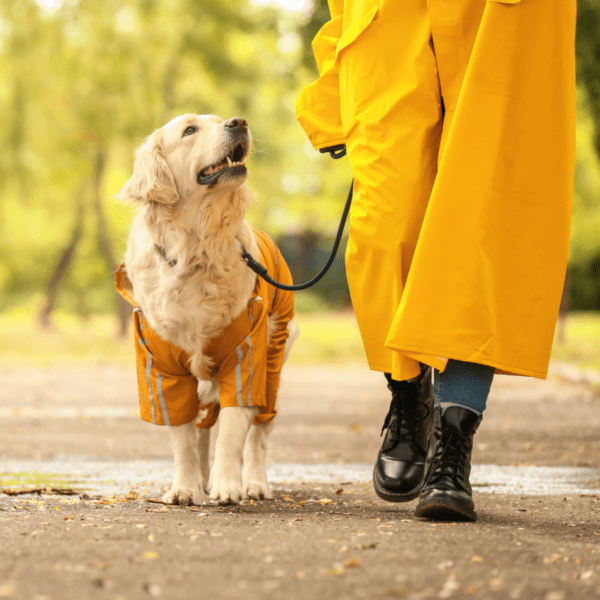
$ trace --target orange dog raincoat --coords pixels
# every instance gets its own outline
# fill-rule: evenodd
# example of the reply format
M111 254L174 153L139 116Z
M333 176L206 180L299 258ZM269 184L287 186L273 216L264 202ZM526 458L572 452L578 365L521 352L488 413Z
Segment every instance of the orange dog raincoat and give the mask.
M293 315L293 293L276 289L258 277L256 286L247 308L216 338L210 341L203 353L212 359L211 371L206 373L206 379L214 378L219 386L219 407L245 406L259 408L253 423L264 423L276 416L275 406L288 331L287 326ZM198 414L201 408L208 408L208 413L197 426L209 429L216 422L219 408L216 404L200 406L197 393L198 381L189 371L187 354L179 348L163 340L149 326L140 308L131 295L131 284L127 277L125 265L121 265L116 275L116 287L118 292L135 307L133 314L138 387L141 419L155 424L176 426L191 422ZM289 285L292 281L288 266L272 240L260 230L252 229L260 250L259 259L274 279ZM277 313L277 326L268 344L267 317Z

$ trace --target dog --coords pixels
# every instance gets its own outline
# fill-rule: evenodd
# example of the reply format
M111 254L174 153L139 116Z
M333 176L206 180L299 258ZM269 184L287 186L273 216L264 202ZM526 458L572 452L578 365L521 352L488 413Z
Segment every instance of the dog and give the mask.
M273 277L291 284L288 266L271 238L249 226L244 217L253 196L244 184L247 177L246 161L253 141L245 119L237 117L226 120L213 115L186 115L177 117L153 133L137 151L132 175L117 195L118 199L135 202L139 207L131 227L125 257L116 277L117 290L134 305L134 327L141 415L144 420L168 426L174 452L175 472L172 486L162 499L169 504L201 504L209 498L223 504L236 504L245 499L271 498L271 493L266 474L266 442L276 413L274 408L281 368L299 332L293 320L293 293L277 290L256 277L242 258L243 247L269 267ZM209 477L210 428L219 416L219 428L213 467Z

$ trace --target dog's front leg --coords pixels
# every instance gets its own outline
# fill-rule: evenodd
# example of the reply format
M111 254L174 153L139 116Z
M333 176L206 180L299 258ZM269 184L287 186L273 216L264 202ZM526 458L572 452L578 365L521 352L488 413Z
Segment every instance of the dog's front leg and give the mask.
M215 451L215 457L211 479L211 499L216 500L223 504L238 504L245 496L242 483L242 456L244 444L251 424L257 412L257 408L243 407L226 407L221 409L219 420L219 431Z
M172 504L188 505L193 504L201 504L205 497L201 477L197 428L194 422L178 426L170 426L169 429L174 453L175 469L175 475L170 491L163 496L163 501Z

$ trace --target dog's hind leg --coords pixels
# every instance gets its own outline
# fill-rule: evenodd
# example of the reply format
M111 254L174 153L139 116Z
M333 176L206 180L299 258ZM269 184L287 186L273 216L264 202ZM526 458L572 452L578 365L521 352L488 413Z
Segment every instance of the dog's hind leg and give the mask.
M247 497L254 499L272 498L271 489L267 481L266 466L267 439L272 429L274 420L272 419L266 423L258 425L252 425L249 432L244 449L243 487Z
M219 423L219 431L215 451L215 457L211 479L211 499L216 500L223 504L238 504L245 496L242 481L242 456L244 444L251 424L257 412L257 408L247 407L225 407L220 410Z
M201 504L205 497L201 480L197 429L194 422L182 425L168 427L171 438L174 453L175 469L175 475L170 491L163 496L163 501L172 504L188 505L193 504Z
M199 463L201 478L201 484L205 492L208 492L208 485L210 474L209 453L210 455L210 443L211 429L198 428L198 435Z

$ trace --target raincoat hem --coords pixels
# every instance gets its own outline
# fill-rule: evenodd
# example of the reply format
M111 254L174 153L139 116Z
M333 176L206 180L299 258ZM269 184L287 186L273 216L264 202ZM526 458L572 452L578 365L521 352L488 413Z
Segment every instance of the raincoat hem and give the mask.
M496 373L500 374L526 376L542 379L547 379L547 371L535 371L530 369L526 369L503 364L498 361L488 360L481 360L473 361L472 356L463 356L453 353L446 358L466 362L472 362L496 368ZM386 348L400 352L410 357L411 353L416 353L424 357L432 357L435 361L435 358L446 353L441 352L399 346L387 343L385 346Z

